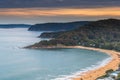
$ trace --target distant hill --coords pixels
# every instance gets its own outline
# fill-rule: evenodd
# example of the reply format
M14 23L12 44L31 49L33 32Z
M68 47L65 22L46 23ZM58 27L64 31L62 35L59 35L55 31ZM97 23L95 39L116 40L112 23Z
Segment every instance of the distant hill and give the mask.
M28 28L32 25L25 24L0 24L0 28Z
M89 21L77 21L79 22L75 22L61 23L51 23L37 24L33 25L27 30L32 31L63 31L72 30L84 25L85 24L89 23L87 22Z
M35 47L41 48L46 46L50 46L54 45L55 46L59 44L68 46L72 46L79 45L93 47L108 49L112 49L115 50L120 51L120 20L116 19L107 19L105 20L101 20L89 23L74 30L61 32L49 33L44 33L43 32L42 37L46 38L44 37L48 37L51 38L49 37L55 38L49 41L42 41L33 45L29 46L28 47L28 48Z

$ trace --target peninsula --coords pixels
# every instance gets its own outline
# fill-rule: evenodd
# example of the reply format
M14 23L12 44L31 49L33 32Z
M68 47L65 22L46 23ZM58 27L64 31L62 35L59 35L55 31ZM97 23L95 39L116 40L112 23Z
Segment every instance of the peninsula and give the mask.
M88 23L90 21L76 21L74 22L59 23L44 23L32 25L28 30L31 31L66 31L75 29L79 27L80 26L82 26Z
M26 47L29 48L36 48L34 47L41 48L45 48L51 46L56 46L60 45L69 46L83 46L99 48L114 50L120 51L120 20L116 19L104 19L106 20L101 20L93 22L91 22L74 30L59 32L52 32L42 33L40 36L40 37L45 38L54 38L48 41L46 40L44 40L29 46Z
M32 25L27 24L0 24L0 28L28 28Z

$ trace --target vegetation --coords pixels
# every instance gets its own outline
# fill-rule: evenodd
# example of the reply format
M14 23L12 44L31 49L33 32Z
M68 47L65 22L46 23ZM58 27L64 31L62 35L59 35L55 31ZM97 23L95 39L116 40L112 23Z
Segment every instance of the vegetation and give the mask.
M109 70L108 71L107 69L106 74L109 74L113 72L113 70L111 69Z
M62 44L65 45L69 46L78 45L93 47L106 49L110 49L120 51L120 20L114 19L109 19L105 20L101 20L93 22L91 22L74 30L61 32L54 32L48 33L44 33L39 37L50 38L55 38L49 41L42 41L37 44L36 44L33 46L39 45L41 45L37 47L40 47L44 45L43 43L46 43L47 46L52 45Z
M117 80L120 80L120 74L119 72Z
M37 24L33 25L27 30L32 31L66 31L75 29L79 27L79 26L83 26L83 25L88 23L88 21L77 21L79 22L75 22L61 23L51 23Z
M105 75L99 77L96 79L102 79L110 76L108 75L114 71L111 69L109 70L107 70Z

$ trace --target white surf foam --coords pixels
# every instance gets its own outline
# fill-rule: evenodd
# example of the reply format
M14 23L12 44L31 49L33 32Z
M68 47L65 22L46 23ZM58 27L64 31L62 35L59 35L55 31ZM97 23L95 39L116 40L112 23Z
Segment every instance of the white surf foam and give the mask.
M109 63L112 59L112 57L108 57L110 58L107 58L102 61L100 61L94 65L89 66L91 67L87 67L85 68L80 70L80 71L73 73L70 75L62 75L57 78L53 79L50 80L70 80L74 78L77 78L83 75L85 75L86 72L89 71L97 69L104 66Z

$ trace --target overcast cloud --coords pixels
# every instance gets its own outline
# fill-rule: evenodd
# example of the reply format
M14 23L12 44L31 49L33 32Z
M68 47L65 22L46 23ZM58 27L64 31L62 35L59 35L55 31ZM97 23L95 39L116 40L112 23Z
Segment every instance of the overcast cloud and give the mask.
M45 8L52 7L54 8L59 7L78 7L85 8L88 7L86 8L91 7L108 7L113 6L111 7L116 6L114 7L119 6L120 6L120 0L0 0L0 8L26 8L41 7L47 7Z

